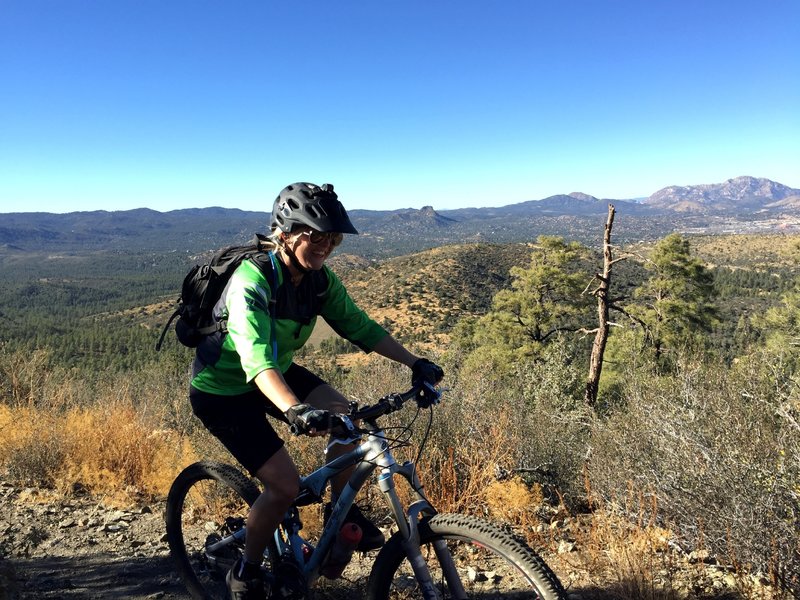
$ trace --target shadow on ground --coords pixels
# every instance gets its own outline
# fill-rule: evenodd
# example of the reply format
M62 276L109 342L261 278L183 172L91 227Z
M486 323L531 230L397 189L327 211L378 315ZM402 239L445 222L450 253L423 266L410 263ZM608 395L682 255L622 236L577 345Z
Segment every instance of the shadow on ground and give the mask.
M677 600L680 598L691 598L695 600L747 600L747 596L728 590L715 593L708 593L686 596L674 591L669 591L647 590L647 593L642 593L642 598L647 598L650 600ZM627 586L623 583L618 588L627 590L627 593L621 594L613 588L618 586L606 587L581 587L583 588L568 591L569 594L575 594L583 600L618 600L621 598L632 598L630 590L636 589L634 582Z
M163 598L188 599L189 595L173 575L171 560L167 557L139 558L122 558L110 555L99 554L85 557L64 557L54 556L31 559L15 559L12 564L4 560L4 576L0 580L0 600L64 599L73 600L120 598L139 600Z
M17 600L50 599L80 600L118 598L134 600L189 600L190 596L175 575L170 557L128 558L99 554L82 558L57 556L31 559L0 560L0 600ZM312 592L314 600L335 600L356 599L363 596L365 582L330 581L320 580L321 585ZM582 600L618 600L621 596L612 589L591 586L567 591ZM692 596L700 600L745 600L745 596L729 592ZM677 594L652 592L647 595L654 600L668 600L678 598Z
M112 599L147 600L189 600L190 596L176 575L170 557L128 558L105 554L83 557L52 557L28 559L15 558L12 562L0 559L0 600L37 600L42 599L87 600ZM363 596L363 587L358 583L339 580L335 582L326 582L313 595L316 600L338 600L355 599Z

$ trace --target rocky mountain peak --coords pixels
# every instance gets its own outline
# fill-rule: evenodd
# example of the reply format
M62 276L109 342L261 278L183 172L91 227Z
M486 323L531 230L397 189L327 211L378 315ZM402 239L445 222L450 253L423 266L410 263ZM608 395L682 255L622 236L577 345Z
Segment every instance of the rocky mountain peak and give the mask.
M800 191L768 179L745 176L740 176L721 183L684 186L669 186L658 191L649 197L644 203L655 208L685 212L735 212L741 210L758 210L783 199L800 194Z
M389 219L402 223L406 226L428 226L433 225L439 227L445 227L450 225L456 221L439 213L431 206L427 205L419 209L406 209L393 212Z
M420 216L428 217L432 217L441 216L434 210L433 206L423 206L419 211Z
M598 200L597 198L591 195L580 192L571 192L568 196L575 199L588 202L597 202Z

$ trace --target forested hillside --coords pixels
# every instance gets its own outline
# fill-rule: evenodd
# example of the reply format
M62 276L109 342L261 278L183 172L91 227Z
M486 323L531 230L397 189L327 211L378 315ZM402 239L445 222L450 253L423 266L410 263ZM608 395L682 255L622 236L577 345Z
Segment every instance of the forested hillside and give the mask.
M0 315L4 320L2 341L28 348L52 348L57 360L67 365L90 369L129 369L155 360L152 349L160 329L173 309L183 275L192 263L204 260L202 256L184 257L172 254L107 252L32 253L0 250L0 274L6 284L0 290ZM402 339L443 343L462 317L486 313L496 292L510 284L510 269L527 265L535 243L523 244L473 244L445 246L380 262L362 260L348 254L333 257L332 264L355 299L379 321L384 322ZM791 288L797 268L798 238L791 236L700 236L689 239L697 254L706 261L715 279L716 302L722 317L711 334L716 345L732 344L741 317L760 313L779 302L781 294ZM618 265L614 284L619 295L628 295L645 275L643 265L652 243L622 247L633 256ZM582 268L586 286L600 264L599 254L590 251ZM169 338L164 351L183 356L187 353ZM760 331L748 331L747 336L760 336ZM591 326L591 315L585 326Z

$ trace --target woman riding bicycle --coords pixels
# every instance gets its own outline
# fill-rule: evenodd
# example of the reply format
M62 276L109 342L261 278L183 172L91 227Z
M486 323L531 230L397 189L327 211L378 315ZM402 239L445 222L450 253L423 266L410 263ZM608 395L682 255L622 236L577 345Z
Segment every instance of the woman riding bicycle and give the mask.
M307 342L319 314L341 335L367 352L371 351L412 368L412 380L436 384L444 374L439 366L410 352L354 304L341 282L324 263L346 234L358 234L331 184L294 183L281 190L272 208L270 238L275 247L270 268L264 269L254 260L244 261L234 273L215 310L215 316L227 320L227 333L209 336L197 348L189 397L195 414L245 468L264 484L264 491L253 504L248 515L244 559L237 562L226 577L232 600L266 598L260 567L267 542L298 492L299 474L282 441L267 419L267 415L293 425L296 430L309 435L322 435L327 428L330 413L347 413L348 400L315 374L293 362L293 354ZM354 506L346 519L359 525L364 533L358 549L364 551L378 548L384 543L383 533ZM331 444L327 456L330 460L354 448L352 444ZM350 475L345 472L332 482L332 502L336 499Z

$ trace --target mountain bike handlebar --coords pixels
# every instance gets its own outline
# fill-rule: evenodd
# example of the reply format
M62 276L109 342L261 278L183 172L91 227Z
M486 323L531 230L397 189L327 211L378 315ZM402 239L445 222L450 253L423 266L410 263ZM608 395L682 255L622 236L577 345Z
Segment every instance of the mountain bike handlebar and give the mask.
M352 421L364 421L369 423L382 416L399 410L406 402L412 399L425 399L429 405L438 403L442 393L429 383L421 383L402 393L391 393L379 399L375 404L361 408L354 409L348 414L340 414L332 413L329 431L336 437L347 438L359 433L366 433L370 429L364 430L355 426ZM292 426L292 433L298 433Z

